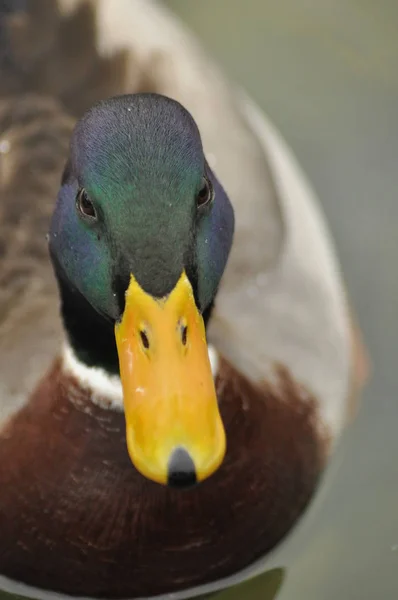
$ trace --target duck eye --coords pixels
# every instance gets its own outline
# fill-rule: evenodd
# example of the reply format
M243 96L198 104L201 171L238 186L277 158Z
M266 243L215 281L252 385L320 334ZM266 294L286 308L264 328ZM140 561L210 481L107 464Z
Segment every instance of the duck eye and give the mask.
M207 177L203 177L201 189L199 191L196 198L197 206L200 207L206 205L213 199L214 193L212 185Z
M97 214L96 210L85 189L80 188L77 194L76 201L76 205L80 213L85 217L87 217L93 220L97 220Z

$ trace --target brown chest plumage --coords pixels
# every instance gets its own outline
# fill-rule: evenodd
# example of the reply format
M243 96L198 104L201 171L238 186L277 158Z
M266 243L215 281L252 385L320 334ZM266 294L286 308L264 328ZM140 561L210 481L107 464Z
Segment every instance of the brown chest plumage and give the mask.
M165 488L146 480L136 472L129 459L125 444L123 414L104 410L92 404L85 392L63 374L58 361L36 390L27 406L13 418L0 434L0 572L8 577L39 587L72 594L117 597L147 596L190 587L221 578L242 568L271 549L287 532L307 505L324 464L325 442L317 433L316 403L283 372L279 370L277 387L255 388L227 363L222 361L216 387L229 442L225 463L213 477L191 490L179 491Z

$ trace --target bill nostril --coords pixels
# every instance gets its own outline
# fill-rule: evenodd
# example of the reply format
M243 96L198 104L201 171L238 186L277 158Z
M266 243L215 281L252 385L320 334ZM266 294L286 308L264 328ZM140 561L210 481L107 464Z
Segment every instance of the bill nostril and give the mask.
M150 343L149 344L149 339L147 334L143 328L140 332L141 341L143 346L146 350L149 349Z
M178 447L173 452L170 457L168 464L168 483L169 487L182 488L190 487L197 483L196 471L194 463L188 452L183 447Z
M182 317L181 317L178 322L177 328L181 341L182 345L185 346L187 345L188 327L186 318Z
M185 347L187 343L188 328L187 325L182 325L181 330L181 337L182 343Z

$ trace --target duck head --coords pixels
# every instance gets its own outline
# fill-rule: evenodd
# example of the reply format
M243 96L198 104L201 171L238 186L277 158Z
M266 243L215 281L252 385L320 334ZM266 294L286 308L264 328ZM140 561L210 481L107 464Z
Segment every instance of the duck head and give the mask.
M77 124L71 139L70 151L51 224L49 240L50 252L60 288L64 323L71 344L79 360L90 366L100 367L111 374L120 373L126 422L127 447L133 464L144 476L163 484L188 484L205 479L219 467L225 454L225 433L219 412L206 341L205 323L226 264L232 242L234 223L233 210L225 192L206 162L198 129L191 115L176 101L156 94L137 94L108 99L90 109Z

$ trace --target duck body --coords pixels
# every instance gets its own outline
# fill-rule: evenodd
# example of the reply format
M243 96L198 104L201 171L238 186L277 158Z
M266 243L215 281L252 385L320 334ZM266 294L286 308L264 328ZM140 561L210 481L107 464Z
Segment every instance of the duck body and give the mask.
M310 190L286 147L268 122L246 98L235 95L186 34L158 5L137 0L112 7L106 2L54 2L50 7L59 22L56 46L29 66L33 75L28 86L17 68L5 81L0 108L0 118L4 155L1 232L6 248L2 257L0 348L1 391L0 424L0 588L40 599L54 592L68 596L138 598L174 593L186 597L210 583L221 588L226 577L240 572L265 555L284 538L309 503L351 411L351 400L362 379L362 350L350 316L333 249ZM146 479L132 464L126 444L126 423L113 329L103 316L119 319L120 306L86 290L73 269L72 241L66 240L67 251L58 249L65 239L65 220L55 220L50 230L50 248L61 294L63 322L59 317L59 293L53 277L45 240L76 116L102 97L143 90L176 98L193 114L199 129L217 198L226 198L222 215L229 214L229 200L217 181L222 182L235 211L234 241L231 217L225 219L222 246L229 258L218 261L213 284L206 276L195 292L197 304L203 303L216 394L227 441L226 457L212 476L188 490L175 490ZM49 75L55 69L67 28L73 22L89 28L90 18L96 29L86 66L102 76L88 78L77 99L65 93ZM189 274L191 263L182 257L171 284L133 269L140 286L159 298L170 292L183 266ZM81 332L90 327L91 314L94 324L89 346L79 343ZM66 305L72 305L78 326L68 323ZM36 31L35 12L21 25ZM18 29L11 19L7 32L18 41ZM74 285L63 290L61 270ZM135 22L136 35L121 23ZM98 69L105 64L123 65L118 69ZM166 250L175 259L176 243ZM96 269L90 260L82 273ZM60 191L57 206L67 204ZM64 171L63 185L72 185ZM138 74L151 73L150 81Z
M124 417L122 413L93 406L91 398L71 376L66 376L59 361L35 392L29 403L3 431L0 448L3 458L0 474L2 485L2 575L40 589L94 597L143 597L189 588L222 578L241 569L270 550L291 527L308 502L324 465L324 445L314 435L312 422L314 406L302 405L303 392L281 372L282 385L297 395L290 398L295 407L281 405L277 392L259 390L242 380L241 375L227 363L222 363L216 385L229 445L225 463L214 476L191 490L178 491L150 482L133 470L126 450ZM291 439L292 426L300 433L300 441Z

